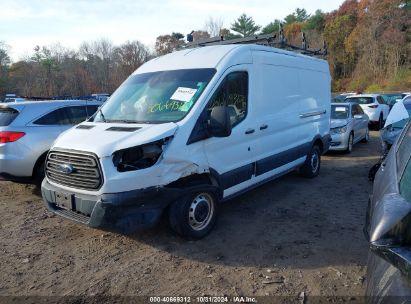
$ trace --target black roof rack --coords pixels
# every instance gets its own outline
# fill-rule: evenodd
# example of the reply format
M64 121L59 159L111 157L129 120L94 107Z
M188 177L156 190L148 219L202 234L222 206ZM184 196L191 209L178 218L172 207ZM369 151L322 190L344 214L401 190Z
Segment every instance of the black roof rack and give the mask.
M194 42L191 42L186 45L185 48L190 48L214 45L244 44L256 44L270 46L283 49L294 51L305 55L318 56L327 56L327 48L325 40L323 44L323 48L314 49L310 49L304 32L301 32L302 42L301 47L288 43L286 38L284 37L282 25L280 24L279 30L278 34L272 33L274 34L257 35L243 38L231 39L226 40L224 36L214 37Z

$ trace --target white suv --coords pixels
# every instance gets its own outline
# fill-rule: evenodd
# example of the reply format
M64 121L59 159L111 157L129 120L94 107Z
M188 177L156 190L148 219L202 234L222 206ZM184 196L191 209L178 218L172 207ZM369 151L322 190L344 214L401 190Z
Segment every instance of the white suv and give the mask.
M358 103L366 114L368 115L370 124L375 125L380 129L384 126L384 121L387 119L390 109L388 105L384 103L382 96L377 94L363 94L359 95L355 95L347 97L345 101L348 102L353 102Z

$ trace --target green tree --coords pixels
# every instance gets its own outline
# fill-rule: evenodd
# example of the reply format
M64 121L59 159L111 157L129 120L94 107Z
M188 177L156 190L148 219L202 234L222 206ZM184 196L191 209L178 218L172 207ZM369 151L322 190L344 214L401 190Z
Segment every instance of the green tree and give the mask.
M310 16L305 9L302 9L298 8L291 14L287 15L284 19L285 23L287 24L291 24L297 22L304 22L310 18Z
M325 26L325 14L320 10L316 10L315 14L310 17L306 22L304 26L304 29L312 30L323 31Z
M170 35L177 40L183 39L185 36L182 34L178 32L174 32Z
M276 19L272 22L271 22L262 29L262 34L270 34L275 33L279 31L279 28L281 21L277 19Z
M247 16L246 14L242 14L231 26L231 30L238 33L243 37L254 35L261 27L255 24L255 22L252 17Z
M8 72L9 66L11 62L10 58L8 54L8 48L6 44L1 41L0 42L0 96L5 94L6 92L5 91L7 86L8 78Z

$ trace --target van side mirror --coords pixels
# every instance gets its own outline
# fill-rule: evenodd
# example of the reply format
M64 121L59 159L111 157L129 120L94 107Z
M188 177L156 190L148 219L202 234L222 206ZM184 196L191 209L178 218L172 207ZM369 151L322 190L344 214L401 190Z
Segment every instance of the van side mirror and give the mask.
M212 109L209 119L208 124L208 130L211 136L218 137L227 137L231 135L231 130L232 132L230 117L228 108L225 106L217 106Z

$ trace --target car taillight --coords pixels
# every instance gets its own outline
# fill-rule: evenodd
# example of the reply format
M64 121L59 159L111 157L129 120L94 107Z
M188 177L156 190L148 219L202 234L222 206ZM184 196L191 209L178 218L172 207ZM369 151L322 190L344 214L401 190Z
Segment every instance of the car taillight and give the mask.
M370 108L378 108L378 105L369 105L371 106L367 106Z
M5 143L14 142L18 140L24 136L25 136L25 133L23 132L0 132L0 143Z

